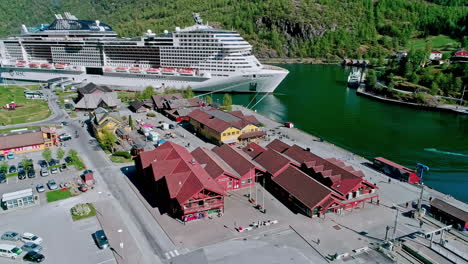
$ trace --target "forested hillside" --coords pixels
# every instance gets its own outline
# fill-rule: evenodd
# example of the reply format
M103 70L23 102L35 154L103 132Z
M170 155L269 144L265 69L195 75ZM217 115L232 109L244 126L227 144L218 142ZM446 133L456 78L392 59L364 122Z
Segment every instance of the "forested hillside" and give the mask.
M182 27L193 24L191 12L199 12L210 25L237 30L254 45L256 54L262 57L319 57L326 56L380 58L390 52L405 46L411 39L443 34L459 41L464 46L468 46L468 13L467 0L378 0L241 0L83 0L1 0L0 5L0 35L4 36L19 32L20 24L31 26L53 22L53 14L68 11L82 19L98 19L110 25L123 36L141 36L148 28L158 33L165 29L172 31L176 25Z

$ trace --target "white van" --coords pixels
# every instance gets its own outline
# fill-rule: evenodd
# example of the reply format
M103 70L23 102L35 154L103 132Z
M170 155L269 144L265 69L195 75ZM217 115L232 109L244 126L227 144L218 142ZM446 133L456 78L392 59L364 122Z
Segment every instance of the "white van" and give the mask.
M4 244L0 244L0 255L1 257L5 257L15 259L22 253L22 250L18 247L16 245Z

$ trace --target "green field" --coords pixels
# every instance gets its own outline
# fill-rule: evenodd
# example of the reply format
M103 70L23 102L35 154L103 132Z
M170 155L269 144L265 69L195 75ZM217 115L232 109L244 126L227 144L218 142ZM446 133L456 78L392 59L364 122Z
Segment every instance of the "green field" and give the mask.
M412 48L417 50L420 49L425 49L426 45L426 41L431 40L432 44L433 50L448 51L452 51L459 47L459 42L445 35L439 35L437 36L430 36L426 39L416 39L410 40L406 46L404 47L406 50L410 50Z
M48 105L47 101L43 100L39 100L25 99L24 94L25 88L16 86L0 86L0 125L4 125L17 124L37 121L42 120L46 118L51 114ZM13 101L19 106L14 110L7 110L3 108L4 105L11 102ZM32 86L27 88L33 88Z
M46 196L48 203L60 200L63 200L68 198L72 196L71 195L70 189L62 190L63 189L59 189L57 190L46 192Z

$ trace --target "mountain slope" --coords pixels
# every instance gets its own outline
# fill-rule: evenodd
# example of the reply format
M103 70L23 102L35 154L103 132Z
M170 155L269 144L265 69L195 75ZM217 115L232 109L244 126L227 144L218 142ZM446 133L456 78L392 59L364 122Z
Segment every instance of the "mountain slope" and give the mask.
M405 45L410 38L431 35L446 34L468 44L467 33L468 9L458 0L434 0L430 1L412 0L346 0L204 0L34 0L1 0L0 5L0 35L8 35L18 32L21 24L31 26L52 22L54 13L61 13L68 11L82 19L98 19L110 25L123 36L139 36L149 28L158 33L165 29L171 31L176 26L184 27L193 24L191 12L199 12L207 23L212 25L239 31L244 37L254 45L256 53L263 57L289 56L294 57L317 57L329 55L379 58L389 51Z

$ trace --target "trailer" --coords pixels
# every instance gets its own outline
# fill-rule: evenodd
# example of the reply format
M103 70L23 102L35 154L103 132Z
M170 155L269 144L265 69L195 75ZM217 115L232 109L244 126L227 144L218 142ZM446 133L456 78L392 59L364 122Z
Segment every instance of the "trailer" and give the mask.
M407 182L411 184L420 182L420 178L417 174L415 170L407 168L403 166L381 157L376 157L373 162L373 166L378 170L391 177L401 181Z
M154 131L152 131L148 132L147 140L148 139L150 141L158 141L159 137L159 134L158 133Z

